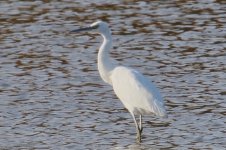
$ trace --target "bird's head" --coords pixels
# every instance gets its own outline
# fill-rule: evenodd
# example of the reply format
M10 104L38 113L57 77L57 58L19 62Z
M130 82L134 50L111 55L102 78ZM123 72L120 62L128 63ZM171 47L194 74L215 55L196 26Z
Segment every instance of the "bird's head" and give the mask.
M75 32L88 31L92 31L97 33L104 34L110 33L110 28L109 30L108 24L102 21L98 21L94 23L93 23L88 27L77 29L70 32Z

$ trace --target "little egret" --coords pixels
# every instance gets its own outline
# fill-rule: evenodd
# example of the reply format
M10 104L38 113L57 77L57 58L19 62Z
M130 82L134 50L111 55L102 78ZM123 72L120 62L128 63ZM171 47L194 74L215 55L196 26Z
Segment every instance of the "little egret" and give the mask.
M137 134L137 141L141 143L141 134L143 129L142 124L142 115L147 115L154 114L158 116L166 117L167 116L163 100L159 91L149 80L145 78L142 74L135 70L127 67L122 66L118 66L112 63L110 60L109 52L112 47L112 40L111 31L108 26L108 24L102 21L98 21L87 27L78 29L71 32L89 31L90 30L95 32L101 34L103 38L103 42L99 50L98 55L98 67L99 73L102 79L113 87L114 91L117 96L128 110L131 114L134 120L136 126ZM140 117L139 122L137 122L135 115Z

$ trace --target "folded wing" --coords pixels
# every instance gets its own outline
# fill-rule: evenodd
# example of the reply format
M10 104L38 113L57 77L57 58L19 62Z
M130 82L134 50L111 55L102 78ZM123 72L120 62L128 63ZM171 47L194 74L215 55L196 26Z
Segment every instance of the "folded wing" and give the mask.
M142 74L135 70L130 68L119 66L114 69L111 74L111 80L113 87L114 91L118 97L122 102L127 109L132 113L136 115L141 114L141 115L146 114L151 114L153 113L159 116L166 116L166 113L163 100L159 91L155 86L155 85L145 78Z

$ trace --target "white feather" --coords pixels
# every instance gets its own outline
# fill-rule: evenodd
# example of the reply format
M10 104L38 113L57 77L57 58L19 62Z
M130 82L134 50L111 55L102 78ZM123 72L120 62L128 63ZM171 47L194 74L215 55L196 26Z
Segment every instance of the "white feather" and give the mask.
M113 88L115 93L129 111L130 113L134 113L136 115L152 114L153 113L159 116L166 116L166 112L164 106L163 100L157 88L140 73L137 71L133 69L121 66L119 66L114 69L111 74L110 78L112 82Z

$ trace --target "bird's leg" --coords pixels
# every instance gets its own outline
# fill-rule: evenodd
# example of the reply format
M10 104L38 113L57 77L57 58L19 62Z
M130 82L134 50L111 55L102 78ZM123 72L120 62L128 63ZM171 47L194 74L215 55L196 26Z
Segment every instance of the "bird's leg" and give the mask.
M140 127L139 125L140 129L140 134L141 134L143 130L142 123L142 115L140 115Z
M140 144L141 140L141 134L143 129L142 126L142 117L140 114L140 127L139 124L137 122L135 117L133 113L132 115L136 126L137 136L137 140Z
M137 134L137 140L140 144L141 140L141 135L143 130L142 123L142 115L140 115L140 123L139 121L140 125L138 125Z

